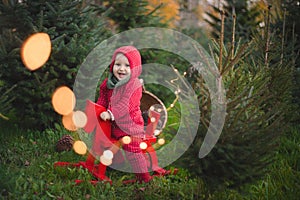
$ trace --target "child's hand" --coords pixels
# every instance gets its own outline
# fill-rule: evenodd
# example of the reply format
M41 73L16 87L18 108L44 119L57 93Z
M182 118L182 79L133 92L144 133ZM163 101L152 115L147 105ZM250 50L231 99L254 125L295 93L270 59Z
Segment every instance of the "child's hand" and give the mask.
M108 120L112 119L111 118L111 116L109 112L105 111L100 114L100 118L105 121Z

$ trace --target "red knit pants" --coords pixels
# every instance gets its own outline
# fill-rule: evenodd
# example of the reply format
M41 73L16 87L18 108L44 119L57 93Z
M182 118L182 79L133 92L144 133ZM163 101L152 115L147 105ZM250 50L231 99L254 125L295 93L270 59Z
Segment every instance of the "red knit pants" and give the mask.
M145 157L140 147L140 142L138 141L131 141L130 143L122 146L125 152L125 155L127 159L130 163L132 167L133 172L136 173L144 173L148 172L147 166L147 162Z

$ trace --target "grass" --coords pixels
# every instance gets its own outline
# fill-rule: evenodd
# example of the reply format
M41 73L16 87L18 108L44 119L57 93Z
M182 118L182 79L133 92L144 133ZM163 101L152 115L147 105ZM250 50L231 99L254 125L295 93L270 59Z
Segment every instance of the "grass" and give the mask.
M103 184L91 185L89 181L94 178L85 170L80 168L54 168L53 163L57 161L68 161L73 162L85 160L85 157L76 154L72 151L59 153L55 151L54 146L61 136L68 133L63 130L47 130L43 132L21 130L16 127L8 127L4 129L1 127L0 148L0 199L82 199L128 199L132 200L139 199L243 199L297 199L300 195L300 133L299 128L292 128L288 135L283 136L281 146L277 156L277 161L271 166L272 172L268 174L261 180L237 189L226 188L221 191L210 191L200 177L191 177L187 170L183 169L175 176L170 176L166 178L156 178L149 184L141 184L123 185L122 180L133 177L133 175L128 173L122 173L115 170L108 170L108 176L114 181L113 185ZM81 184L75 185L74 179L86 180Z
M190 178L186 170L182 169L178 175L165 178L155 178L151 184L141 184L123 185L121 180L133 178L133 174L123 173L113 170L108 170L108 176L114 181L113 185L105 184L98 184L94 186L88 181L94 179L85 169L79 168L56 168L52 165L57 161L67 161L71 162L84 161L86 157L75 154L73 151L59 153L55 151L54 146L61 136L68 132L49 130L44 132L30 131L23 131L16 128L10 128L2 131L0 154L0 174L1 180L0 185L1 193L0 198L7 199L153 199L157 199L162 196L168 199L197 199L200 195L199 185L205 185L196 179ZM75 185L75 179L85 180L82 184Z

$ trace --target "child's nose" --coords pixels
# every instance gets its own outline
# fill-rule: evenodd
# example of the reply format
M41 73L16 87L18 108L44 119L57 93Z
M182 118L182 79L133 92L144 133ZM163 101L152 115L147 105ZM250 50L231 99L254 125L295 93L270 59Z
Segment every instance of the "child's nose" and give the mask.
M126 66L125 65L121 65L120 70L124 70Z

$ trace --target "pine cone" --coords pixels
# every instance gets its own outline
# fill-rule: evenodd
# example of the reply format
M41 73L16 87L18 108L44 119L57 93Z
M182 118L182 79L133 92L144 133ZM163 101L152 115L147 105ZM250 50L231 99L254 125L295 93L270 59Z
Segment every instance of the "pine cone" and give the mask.
M73 137L70 135L64 135L56 144L56 151L59 152L66 151L70 151L72 148L74 141Z

